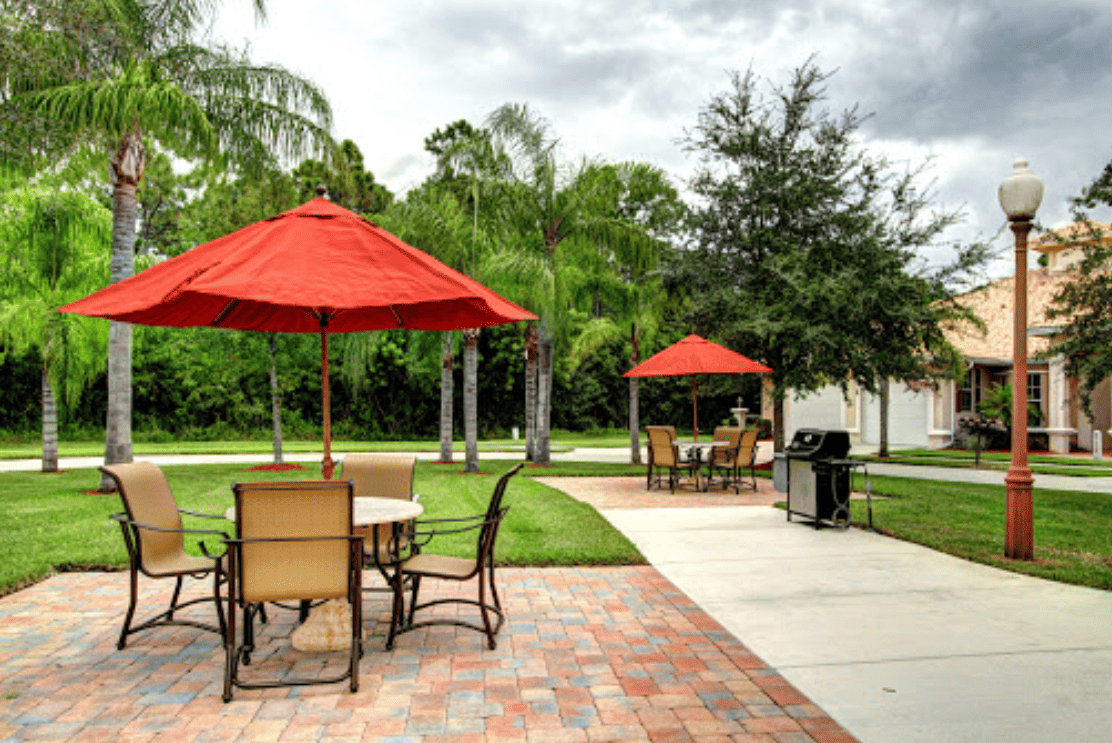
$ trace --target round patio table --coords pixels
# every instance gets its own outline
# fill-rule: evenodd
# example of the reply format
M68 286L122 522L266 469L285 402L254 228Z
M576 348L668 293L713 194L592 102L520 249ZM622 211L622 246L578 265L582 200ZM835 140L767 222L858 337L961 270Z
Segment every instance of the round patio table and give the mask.
M696 463L696 490L706 490L709 483L709 477L700 487L701 473L701 467L704 462L708 464L713 461L713 450L717 448L728 447L730 442L719 440L710 440L706 441L676 441L677 450L687 451L688 459Z

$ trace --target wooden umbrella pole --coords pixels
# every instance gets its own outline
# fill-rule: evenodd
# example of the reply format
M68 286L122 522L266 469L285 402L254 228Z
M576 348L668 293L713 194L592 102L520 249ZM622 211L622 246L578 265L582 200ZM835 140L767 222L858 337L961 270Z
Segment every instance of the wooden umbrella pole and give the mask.
M692 374L693 406L693 427L694 441L698 443L698 428L697 405L697 377Z
M324 452L321 466L323 478L330 481L336 464L331 458L330 393L328 357L327 324L327 319L321 318L322 376L323 435L323 442Z

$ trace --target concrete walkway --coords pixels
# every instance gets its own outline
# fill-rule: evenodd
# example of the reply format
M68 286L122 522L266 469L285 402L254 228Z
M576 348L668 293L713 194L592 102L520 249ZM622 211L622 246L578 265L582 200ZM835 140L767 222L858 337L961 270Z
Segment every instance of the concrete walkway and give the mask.
M607 510L604 516L633 540L659 571L863 743L987 741L1025 742L1110 740L1112 726L1112 594L1024 577L956 559L918 546L858 530L815 529L786 521L782 511L766 508L735 508Z

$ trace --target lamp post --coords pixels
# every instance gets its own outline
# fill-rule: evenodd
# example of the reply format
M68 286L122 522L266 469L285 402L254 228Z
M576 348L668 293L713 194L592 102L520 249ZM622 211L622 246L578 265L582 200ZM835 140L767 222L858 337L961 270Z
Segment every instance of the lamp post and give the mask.
M1043 196L1043 182L1028 169L1028 160L1021 158L1014 162L1014 170L999 186L999 199L1015 237L1015 277L1013 359L1012 459L1005 481L1007 492L1005 554L1010 559L1033 560L1033 517L1032 496L1033 478L1027 463L1027 240L1032 221Z

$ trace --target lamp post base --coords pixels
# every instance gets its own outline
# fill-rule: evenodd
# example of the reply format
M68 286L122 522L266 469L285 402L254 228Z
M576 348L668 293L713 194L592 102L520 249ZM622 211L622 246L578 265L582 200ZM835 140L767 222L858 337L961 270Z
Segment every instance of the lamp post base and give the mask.
M1032 500L1033 480L1030 468L1012 465L1005 478L1007 493L1006 511L1007 517L1005 540L1005 556L1012 559L1029 561L1033 559L1033 504Z

